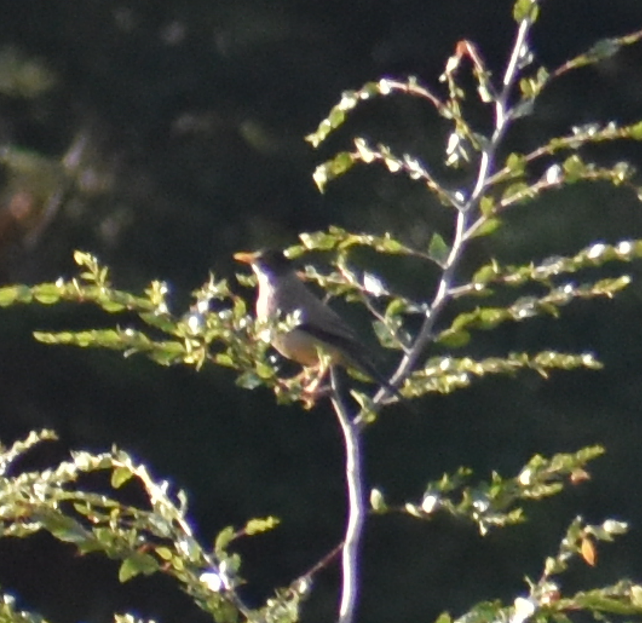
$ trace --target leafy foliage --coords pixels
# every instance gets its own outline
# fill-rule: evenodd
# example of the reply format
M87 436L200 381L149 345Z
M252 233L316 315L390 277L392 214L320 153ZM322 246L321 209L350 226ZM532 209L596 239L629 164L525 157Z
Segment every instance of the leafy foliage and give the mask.
M362 427L373 423L396 389L406 398L418 398L432 392L447 393L469 385L475 378L532 369L545 378L554 370L599 369L601 365L593 353L519 352L478 360L465 356L435 356L433 347L453 349L467 346L477 330L491 330L506 322L526 322L535 317L558 316L569 303L614 296L630 284L630 276L594 277L607 262L632 262L642 257L642 241L593 242L573 255L536 259L525 265L501 265L493 256L482 259L468 280L458 270L471 240L496 233L507 211L571 184L604 182L642 197L632 165L623 161L607 167L579 153L584 148L614 141L642 141L642 121L621 127L614 123L576 127L528 153L505 153L504 139L511 124L531 113L536 100L551 83L573 70L599 62L642 38L642 31L602 42L553 70L537 64L527 36L539 17L539 0L516 0L512 12L518 28L503 79L496 81L473 42L459 41L440 78L443 93L423 85L415 78L400 80L385 78L344 94L307 140L317 148L365 101L395 93L422 99L452 127L444 149L444 166L471 169L475 174L470 187L453 190L417 157L356 136L352 145L318 166L313 177L320 191L358 164L382 164L389 171L420 183L445 206L453 220L449 233L435 232L426 248L417 248L388 234L378 236L337 228L300 234L300 243L287 250L292 258L316 252L326 260L322 268L307 265L304 276L331 296L365 306L373 316L375 332L382 345L400 356L389 386L368 393L351 391L359 407L346 406L333 380L329 392L343 432L348 456L346 472L351 506L345 542L287 588L281 589L259 609L249 609L239 597L241 559L229 549L236 539L276 527L277 519L250 520L242 530L229 527L220 532L211 551L196 540L187 519L185 494L170 494L167 483L154 481L147 469L119 450L97 455L81 452L52 469L9 476L8 468L32 445L53 437L46 431L4 450L0 458L2 484L3 536L26 537L42 529L84 553L98 552L120 561L119 578L123 583L137 576L163 573L174 579L215 621L295 622L314 575L342 549L344 578L340 623L353 622L358 577L358 545L365 515L359 437ZM257 322L248 313L244 299L214 275L194 293L191 308L180 315L170 312L168 285L155 281L140 295L113 288L108 269L89 253L75 252L80 274L69 280L0 288L0 305L72 303L95 305L108 315L124 314L127 326L113 325L81 331L35 332L42 343L113 349L128 355L142 354L163 365L218 365L234 370L241 388L271 387L280 402L302 401L308 407L315 401L306 394L308 372L284 379L267 350L276 333L292 330L299 322L298 315ZM603 452L598 446L549 458L536 456L512 479L493 473L490 482L471 483L471 472L465 468L428 483L420 501L392 507L376 488L369 497L372 513L401 512L426 521L439 511L474 522L481 533L524 521L526 501L540 501L588 478L586 464ZM593 567L597 562L597 544L625 533L626 525L611 519L593 526L578 518L571 523L556 555L546 559L540 580L528 581L529 593L509 606L496 602L483 602L455 621L465 623L533 620L567 622L571 612L585 611L602 618L609 614L642 615L642 587L624 580L614 585L563 596L557 578L575 557ZM354 251L362 247L373 254L415 261L419 270L439 272L433 295L414 300L375 274L355 267ZM469 66L480 103L488 108L493 131L482 133L468 117L465 69ZM103 495L82 489L82 478L89 473L109 471L112 490ZM146 507L127 504L118 498L118 489L134 482L145 493ZM445 328L437 328L445 307L456 301L463 306ZM6 598L7 621L32 621L32 616L15 611ZM499 288L510 300L489 300ZM255 285L252 278L238 276L241 285ZM133 622L131 615L121 615L115 620ZM438 623L451 622L450 614L443 614Z
M573 454L559 454L549 459L538 455L532 458L515 477L505 478L494 472L490 483L482 482L472 486L468 484L472 475L472 470L460 467L455 474L444 474L439 481L428 482L420 503L407 503L400 508L388 506L381 492L375 489L370 494L371 507L376 513L403 512L420 519L430 519L438 512L445 512L455 517L468 520L476 524L481 534L486 535L490 529L522 522L525 517L524 507L517 505L524 500L538 500L561 493L566 483L576 485L590 478L586 464L603 454L603 448L596 446L583 449Z
M556 577L566 571L573 559L579 559L592 567L597 563L597 542L611 542L615 537L626 533L628 527L624 523L608 519L600 525L587 524L579 517L573 520L560 544L557 554L546 559L541 577L535 582L527 579L529 590L528 596L518 596L510 606L497 601L480 603L463 616L454 620L459 623L505 620L514 623L522 623L527 620L542 621L570 621L572 616L584 611L589 612L599 620L610 620L608 615L636 617L640 616L642 604L642 587L628 580L623 580L614 585L580 592L567 596L563 594L560 581ZM439 623L454 621L448 614L444 613L438 619Z
M56 439L51 431L40 431L0 451L0 505L3 509L2 535L22 538L43 530L82 553L99 552L120 562L118 577L124 583L139 575L164 574L173 579L204 610L219 622L244 620L283 623L298 620L300 604L309 591L315 568L276 593L260 609L249 609L236 593L242 583L240 557L230 549L238 539L276 528L278 520L272 517L250 520L243 529L223 528L211 549L200 544L193 534L187 515L187 499L184 491L171 492L167 481L156 481L145 467L136 463L120 449L97 455L84 452L73 453L72 459L51 469L9 475L17 461L35 445ZM483 535L489 530L523 521L525 514L520 501L537 500L560 493L566 484L578 485L590 478L585 466L604 451L598 446L570 454L561 454L548 459L536 455L515 477L506 479L495 473L489 483L470 484L471 470L463 469L428 484L419 504L408 503L398 509L388 505L379 491L373 490L370 497L374 513L403 512L420 519L430 519L438 510L476 523ZM578 518L571 524L556 555L547 559L539 582L529 582L530 594L509 607L494 604L484 611L483 621L490 620L491 611L519 614L527 607L520 601L528 598L530 606L547 614L583 610L634 615L642 613L641 587L628 582L563 597L553 576L565 573L572 559L579 557L591 566L597 563L597 541L609 541L626 531L626 525L611 519L592 527ZM15 610L13 598L4 594L0 608L3 620L13 623L30 623L43 620L29 613ZM102 493L82 486L88 475L109 473L111 489ZM145 494L137 505L120 500L119 489L134 485ZM132 615L115 615L115 622L138 622ZM331 551L324 564L335 556Z
M8 475L16 460L38 443L55 439L51 430L32 434L24 441L2 449L0 456L0 506L4 509L1 536L23 538L43 530L62 542L72 544L82 554L100 552L112 559L121 561L118 576L123 583L139 575L162 573L171 577L217 622L237 621L240 615L251 620L270 614L276 622L286 620L274 613L285 605L292 610L295 599L294 590L272 600L263 613L254 613L241 602L235 589L241 584L239 556L228 549L236 540L272 529L278 525L277 518L253 519L242 529L225 528L217 537L212 551L204 547L196 540L187 518L187 499L184 492L171 493L167 481L155 481L145 466L137 464L125 452L115 449L110 452L96 455L85 452L74 452L72 459L51 469L21 473L16 476ZM88 474L110 473L111 492L100 493L82 488ZM136 505L119 500L118 490L132 481L144 493L144 504ZM5 620L19 621L22 614L16 612Z

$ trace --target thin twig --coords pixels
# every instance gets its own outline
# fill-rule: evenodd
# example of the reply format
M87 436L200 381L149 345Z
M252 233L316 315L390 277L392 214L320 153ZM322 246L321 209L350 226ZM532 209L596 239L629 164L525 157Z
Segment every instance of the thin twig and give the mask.
M342 591L338 623L353 623L358 600L359 582L359 575L360 545L367 511L364 493L364 480L362 468L361 434L358 427L352 420L348 409L340 396L339 383L335 368L331 367L331 401L343 432L346 455L346 467L345 471L348 493L348 519L342 553Z
M320 560L313 565L310 569L301 575L290 585L291 587L302 582L311 582L316 574L322 570L335 560L342 551L344 543L343 541L337 545Z

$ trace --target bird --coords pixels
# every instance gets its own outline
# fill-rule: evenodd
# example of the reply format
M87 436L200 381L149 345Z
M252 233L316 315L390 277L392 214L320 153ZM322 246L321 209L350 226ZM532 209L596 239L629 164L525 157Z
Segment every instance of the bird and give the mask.
M292 330L278 334L272 339L272 345L281 355L306 367L321 366L320 351L328 356L330 366L337 365L358 370L384 387L389 392L403 399L398 389L390 384L380 373L372 363L372 356L349 324L338 314L314 294L298 276L293 263L280 250L269 249L253 252L240 252L233 255L234 259L251 267L258 280L258 294L256 302L256 317L261 320L273 319L298 313L299 324ZM320 377L325 374L326 370L320 372Z

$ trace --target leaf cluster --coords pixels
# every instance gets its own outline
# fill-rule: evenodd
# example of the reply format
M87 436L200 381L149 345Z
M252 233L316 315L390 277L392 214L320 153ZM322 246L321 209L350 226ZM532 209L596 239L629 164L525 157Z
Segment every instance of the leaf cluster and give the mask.
M371 508L376 513L401 512L423 520L431 520L438 511L474 523L483 537L490 529L520 523L525 520L524 501L535 501L559 494L569 484L574 486L590 479L586 464L602 455L604 451L599 445L582 449L575 453L558 454L550 458L536 455L514 477L506 478L497 473L493 473L490 481L471 484L472 470L462 467L453 474L445 474L438 480L429 482L419 502L408 502L401 506L388 505L381 491L375 489L370 493Z
M1 537L25 538L40 531L46 531L59 541L73 545L80 554L98 552L120 562L118 577L122 583L135 577L161 573L170 577L205 611L217 622L228 623L242 619L257 620L268 615L278 622L289 620L274 613L286 604L291 609L300 596L291 590L264 607L264 613L254 612L245 606L236 594L243 581L240 575L241 558L230 549L237 540L275 528L279 521L273 517L250 520L243 529L225 528L219 533L212 547L204 547L195 537L188 519L187 498L183 491L173 492L168 482L155 480L146 467L137 463L126 453L115 448L109 453L74 452L70 461L63 462L53 468L10 475L13 466L22 455L38 444L55 439L55 434L47 430L30 434L28 438L0 451L0 505L2 512ZM88 474L110 474L111 489L103 493L85 487ZM143 493L143 502L138 505L123 501L117 491L131 482ZM13 602L5 596L6 621L32 621L25 613L10 612Z
M227 527L220 531L211 547L203 546L194 535L188 517L187 497L183 491L172 491L167 481L155 479L147 469L118 448L102 455L76 451L69 460L49 469L11 474L17 461L36 445L56 439L51 431L41 431L0 451L2 537L24 538L44 530L60 541L72 545L80 553L99 552L120 562L118 577L122 583L142 575L163 574L169 577L217 622L225 623L240 621L290 623L299 619L299 607L311 588L314 573L334 559L332 551L324 562L278 591L257 609L248 608L239 597L241 558L232 549L237 540L273 529L280 523L273 517L251 520L242 528ZM587 463L603 453L601 447L591 447L572 454L533 457L516 476L508 479L494 473L489 483L471 484L471 470L461 469L427 485L420 504L407 503L401 507L389 506L379 491L373 490L370 497L374 514L401 512L426 521L440 511L475 523L484 535L491 529L523 521L525 517L521 502L540 499L559 493L567 484L576 485L588 479ZM528 581L529 596L517 598L511 607L497 602L481 603L456 621L493 621L499 617L516 622L536 614L538 620L565 620L566 613L581 611L636 615L642 614L642 588L626 580L615 585L564 596L556 577L564 573L575 557L595 566L599 541L609 541L626 532L627 525L611 519L591 526L578 517L570 524L556 554L547 558L539 581ZM16 610L13 598L3 593L0 604L2 620L13 623L35 623L43 620L35 614ZM110 488L103 492L82 486L88 475L109 473ZM139 504L124 502L118 490L133 484L144 493ZM140 620L127 613L113 618L118 623L133 623ZM446 613L438 621L452 620Z

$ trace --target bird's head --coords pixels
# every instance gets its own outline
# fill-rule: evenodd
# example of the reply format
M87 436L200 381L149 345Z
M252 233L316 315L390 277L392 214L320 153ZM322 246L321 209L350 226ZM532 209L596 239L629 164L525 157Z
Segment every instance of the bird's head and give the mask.
M293 263L279 250L267 249L254 252L242 252L234 254L234 259L240 262L250 265L257 275L264 275L268 277L285 275L293 271Z

